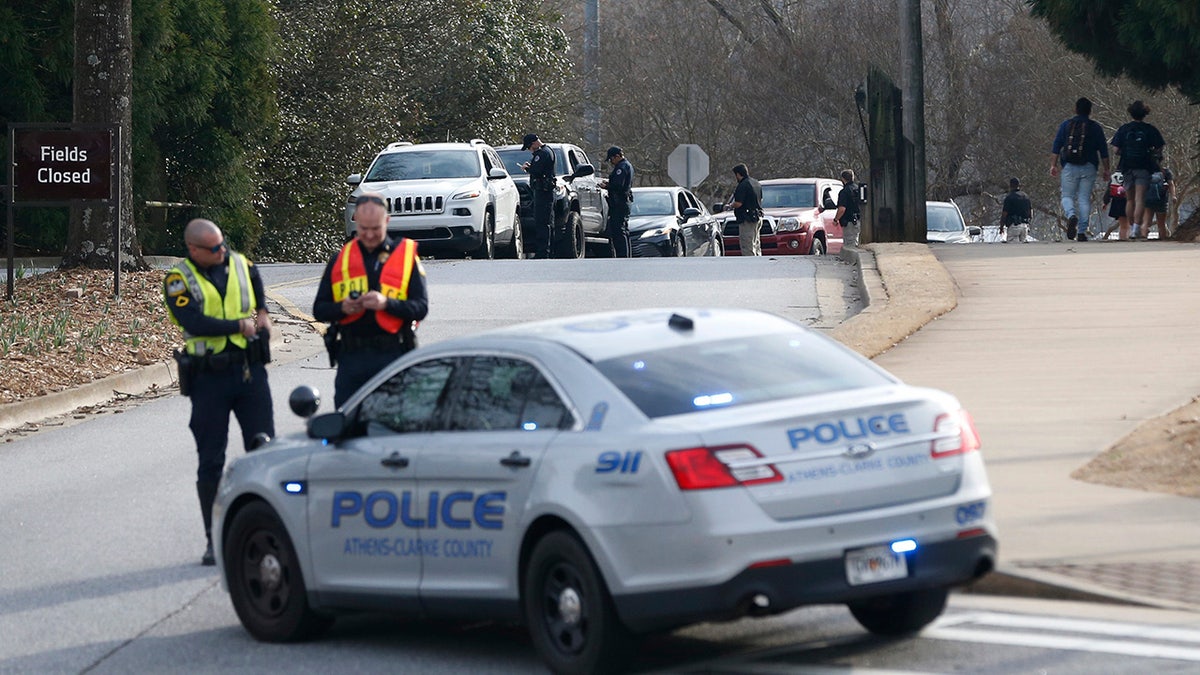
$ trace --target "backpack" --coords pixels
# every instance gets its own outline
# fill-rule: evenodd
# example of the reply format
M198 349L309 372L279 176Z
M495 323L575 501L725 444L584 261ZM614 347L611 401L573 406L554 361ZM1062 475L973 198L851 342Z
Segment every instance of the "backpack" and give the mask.
M1164 174L1160 171L1156 171L1151 175L1151 179L1145 195L1145 205L1154 208L1160 208L1166 205L1167 197L1166 183Z
M1084 150L1088 119L1075 119L1070 122L1068 129L1066 142L1061 151L1061 157L1062 163L1083 164L1087 162Z
M1127 131L1121 150L1121 161L1128 168L1151 168L1151 160L1149 132L1146 124L1139 122L1134 122Z

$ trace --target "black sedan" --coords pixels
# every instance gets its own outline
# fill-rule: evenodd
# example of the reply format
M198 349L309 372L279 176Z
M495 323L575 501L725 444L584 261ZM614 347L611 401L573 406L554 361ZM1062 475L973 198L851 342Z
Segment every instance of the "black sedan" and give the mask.
M629 226L633 257L723 256L723 242L718 224L706 207L687 189L680 187L641 187L633 189L633 201L630 206Z

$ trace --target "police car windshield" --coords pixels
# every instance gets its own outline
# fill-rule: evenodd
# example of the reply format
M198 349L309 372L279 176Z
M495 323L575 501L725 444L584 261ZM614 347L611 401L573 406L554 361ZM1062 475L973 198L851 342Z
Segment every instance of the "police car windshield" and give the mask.
M648 191L636 190L634 194L634 200L630 205L630 217L641 216L674 215L674 199L670 191Z
M364 182L431 179L443 179L479 177L481 173L479 161L474 149L464 150L430 150L389 153L380 156L365 177Z
M762 185L762 208L811 208L816 206L816 185L811 183L793 184Z
M928 204L927 207L927 231L936 232L960 232L964 230L964 224L954 207Z
M888 376L819 337L809 333L782 333L696 344L688 347L648 351L597 362L596 368L649 417L653 418L895 383Z

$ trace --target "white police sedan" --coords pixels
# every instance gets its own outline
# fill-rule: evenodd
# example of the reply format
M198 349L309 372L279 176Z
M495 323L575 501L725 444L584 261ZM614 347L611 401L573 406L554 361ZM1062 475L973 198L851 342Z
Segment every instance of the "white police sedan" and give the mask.
M679 309L605 313L527 324L421 347L398 360L359 391L342 410L310 419L307 438L279 440L230 464L222 481L214 517L218 559L237 614L248 631L263 641L290 641L314 636L340 611L383 610L446 618L524 621L541 656L555 672L590 672L619 668L635 636L697 622L778 613L811 603L846 603L861 625L880 635L914 633L942 613L948 589L987 574L998 556L989 487L973 423L952 395L906 385L833 341L772 314L729 309ZM302 388L293 393L293 409L311 416L313 391Z

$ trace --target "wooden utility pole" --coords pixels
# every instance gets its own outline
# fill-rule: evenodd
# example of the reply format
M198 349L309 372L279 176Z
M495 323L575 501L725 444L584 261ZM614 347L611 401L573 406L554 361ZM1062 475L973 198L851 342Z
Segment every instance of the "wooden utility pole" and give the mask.
M925 215L926 179L924 96L922 24L920 0L900 0L900 11L902 78L903 132L909 144L910 154L903 160L906 178L902 186L905 193L904 204L904 241L926 242L926 219Z
M118 202L110 206L72 206L66 248L63 258L63 267L85 266L93 268L120 267L128 269L144 268L132 218L131 157L132 125L132 51L131 0L75 0L73 95L74 112L73 121L77 124L112 125L121 128L112 152L119 158L119 173L116 177Z

